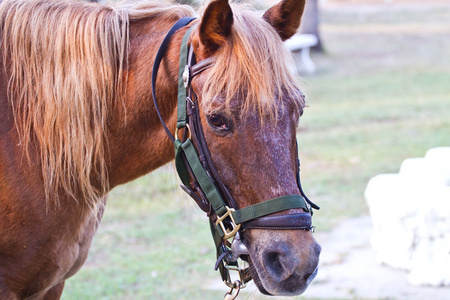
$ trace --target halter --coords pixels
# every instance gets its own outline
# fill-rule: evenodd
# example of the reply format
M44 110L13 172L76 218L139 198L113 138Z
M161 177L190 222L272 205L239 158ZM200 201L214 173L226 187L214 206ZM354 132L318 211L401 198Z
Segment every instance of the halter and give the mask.
M228 190L222 181L212 161L206 142L201 124L197 96L191 87L191 82L194 77L210 67L215 63L215 58L211 57L196 63L193 48L188 45L189 36L194 26L188 29L183 38L180 51L178 86L177 125L174 136L167 127L159 110L156 97L156 79L160 63L166 52L171 38L177 30L189 24L194 18L181 18L171 29L164 39L157 53L153 67L152 76L152 92L155 109L168 136L174 144L176 168L182 183L181 188L189 194L209 217L211 232L217 249L217 260L215 269L219 269L224 283L232 289L229 294L245 286L251 279L249 268L239 268L238 258L245 260L248 256L248 252L241 239L241 231L246 229L303 230L313 230L311 218L312 214L312 208L320 209L306 197L301 187L299 170L300 164L297 157L297 182L301 195L290 195L279 197L239 209ZM290 209L303 208L306 212L271 216L271 214ZM232 282L229 270L237 271L239 275L239 280ZM182 137L179 131L183 131Z

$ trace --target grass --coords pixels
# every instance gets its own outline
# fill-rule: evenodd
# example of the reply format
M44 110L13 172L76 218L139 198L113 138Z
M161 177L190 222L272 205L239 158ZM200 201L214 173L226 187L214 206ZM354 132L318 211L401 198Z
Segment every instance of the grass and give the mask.
M344 82L335 81L336 88L328 86L326 92L317 91L318 96L312 100L311 106L304 118L299 135L300 147L303 163L303 175L305 184L325 209L316 214L316 220L325 230L329 229L339 221L349 217L354 217L367 212L362 196L368 179L378 173L397 172L402 160L408 157L423 156L428 148L450 145L450 103L445 100L450 91L446 84L450 79L450 74L429 71L413 74L403 74L395 71L392 73L372 74L355 78L343 88ZM423 86L423 89L416 87L404 88L415 83ZM315 90L311 90L313 98ZM401 92L408 89L409 93Z
M328 231L340 221L368 213L363 196L367 181L378 173L397 172L401 162L408 157L423 156L430 147L450 146L450 62L445 49L450 49L449 30L447 23L450 10L448 5L430 6L375 6L371 8L354 6L335 6L324 9L322 17L322 32L327 54L312 56L319 69L316 75L304 76L304 86L308 96L309 107L302 118L298 132L302 169L302 182L307 193L322 208L314 214L314 223L318 231ZM202 212L178 189L172 165L168 165L129 184L117 188L111 193L106 213L94 242L87 262L80 272L66 283L63 299L221 299L224 292L214 289L220 277L212 268L215 260L212 240L209 235L208 223ZM243 298L260 299L257 293L244 294Z

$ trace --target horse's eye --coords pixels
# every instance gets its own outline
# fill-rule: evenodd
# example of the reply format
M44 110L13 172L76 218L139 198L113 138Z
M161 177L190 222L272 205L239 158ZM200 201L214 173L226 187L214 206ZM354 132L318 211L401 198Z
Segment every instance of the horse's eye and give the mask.
M207 117L208 121L209 124L216 129L220 130L224 130L226 131L230 129L230 121L225 117L221 115L217 114L212 114Z

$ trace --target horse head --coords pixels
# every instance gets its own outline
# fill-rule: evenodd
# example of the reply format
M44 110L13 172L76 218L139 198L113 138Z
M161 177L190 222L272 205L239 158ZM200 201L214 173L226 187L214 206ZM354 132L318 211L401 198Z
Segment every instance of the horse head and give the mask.
M288 68L289 54L281 42L294 35L299 26L305 2L301 0L284 0L267 11L261 17L232 8L226 0L215 0L206 7L197 30L191 35L191 43L198 62L214 56L215 64L191 80L201 108L200 116L205 138L215 167L221 179L240 209L278 197L289 195L301 195L296 177L298 171L296 135L296 127L305 105L303 95L294 83L294 79ZM249 262L251 274L257 286L262 293L273 295L297 295L302 293L316 275L320 249L309 230L282 230L270 228L254 229L243 229L241 237L248 251L246 258ZM297 214L305 211L297 207L274 214Z

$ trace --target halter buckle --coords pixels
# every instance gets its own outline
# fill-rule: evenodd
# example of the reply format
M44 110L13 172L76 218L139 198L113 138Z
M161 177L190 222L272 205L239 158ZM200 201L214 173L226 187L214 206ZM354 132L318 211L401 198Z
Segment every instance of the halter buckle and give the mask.
M220 226L224 234L223 239L228 239L234 236L239 230L241 226L241 224L236 224L233 217L232 213L236 210L225 205L225 207L227 211L224 215L220 217L219 215L217 218L216 225ZM231 223L232 229L227 229L223 223L223 221L228 217L229 217L231 221Z

